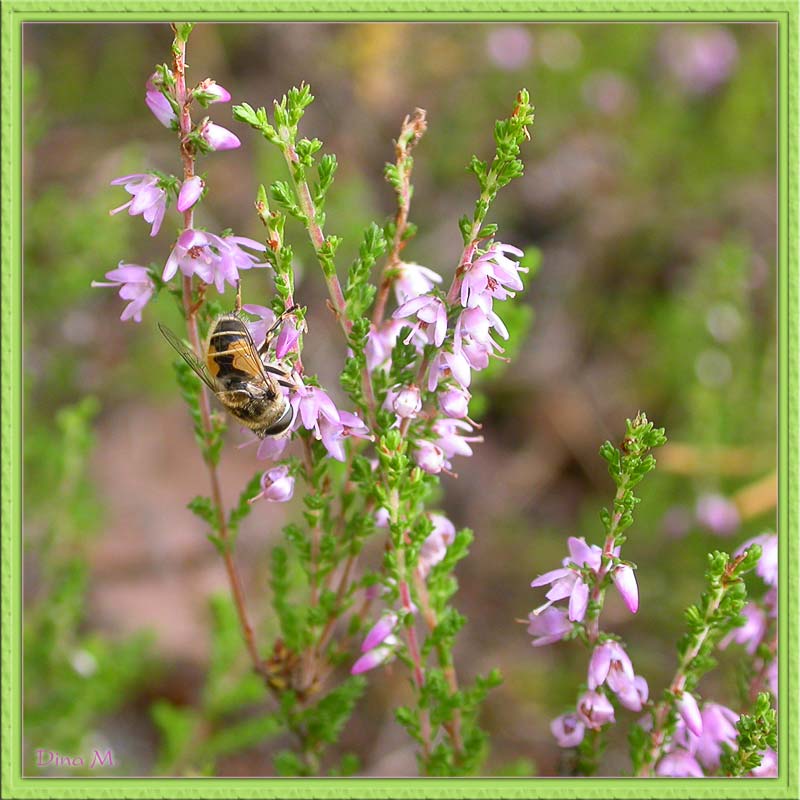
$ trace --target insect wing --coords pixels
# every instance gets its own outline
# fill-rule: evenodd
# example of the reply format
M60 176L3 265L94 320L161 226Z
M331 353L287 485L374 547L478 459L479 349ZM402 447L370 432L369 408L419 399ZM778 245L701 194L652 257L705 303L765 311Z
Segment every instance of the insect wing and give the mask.
M197 357L194 352L184 345L182 341L169 329L160 323L157 324L161 332L174 349L179 353L184 360L212 391L216 393L218 389L214 381L209 374L207 368Z

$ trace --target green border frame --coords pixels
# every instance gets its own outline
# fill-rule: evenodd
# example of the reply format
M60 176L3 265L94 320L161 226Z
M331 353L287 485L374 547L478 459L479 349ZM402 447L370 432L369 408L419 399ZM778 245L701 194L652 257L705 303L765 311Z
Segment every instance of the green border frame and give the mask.
M275 2L206 0L200 12L192 1L127 0L123 7L109 0L4 0L0 14L2 22L2 189L1 351L2 355L2 493L0 503L2 539L2 796L7 798L62 797L66 798L257 797L542 797L677 798L681 797L800 798L800 716L798 705L798 622L800 618L798 570L798 431L798 277L800 270L798 243L798 0L767 2L701 0L697 2L594 0L587 2L520 2L516 0L482 0L466 11L459 2L395 0L388 11L389 0L287 0ZM439 779L274 779L36 778L21 775L21 655L18 645L21 633L21 354L22 294L21 114L22 23L31 21L99 21L161 22L190 17L195 21L545 21L684 21L775 22L779 31L779 175L779 325L779 450L780 608L779 778L755 780L505 778Z

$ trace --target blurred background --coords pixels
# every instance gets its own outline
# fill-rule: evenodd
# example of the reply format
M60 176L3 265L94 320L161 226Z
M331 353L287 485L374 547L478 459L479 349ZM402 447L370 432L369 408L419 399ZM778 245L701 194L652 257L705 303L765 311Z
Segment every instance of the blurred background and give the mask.
M683 611L701 592L707 551L733 548L775 525L776 411L776 27L767 24L201 24L188 42L189 82L211 76L231 91L234 101L268 106L292 85L309 82L316 97L301 130L337 154L340 167L329 201L327 231L344 237L340 263L349 263L366 222L392 214L395 198L381 175L403 118L417 106L427 109L429 130L415 152L413 219L421 229L404 254L450 279L461 248L457 218L472 209L477 187L465 168L472 154L491 158L493 121L510 113L517 89L527 87L537 109L532 141L525 147L526 176L503 191L490 214L503 242L541 251L541 266L522 299L535 318L511 365L481 385L485 442L443 482L442 507L455 523L475 529L474 552L459 566L456 605L471 620L460 635L456 663L465 677L500 666L506 683L490 695L483 720L493 743L484 774L562 775L570 769L549 731L549 721L573 705L588 657L576 644L533 649L521 620L544 598L529 582L564 558L568 534L600 542L599 509L612 498L612 484L597 453L603 440L621 441L625 419L643 409L670 437L649 480L624 555L639 564L640 610L633 618L612 593L606 605L605 626L626 639L634 665L658 695L674 672ZM247 673L248 664L237 637L224 649L209 634L229 614L223 565L185 505L208 481L156 322L176 320L169 298L147 306L142 324L118 322L123 305L113 290L89 288L121 260L163 265L176 233L174 214L152 240L142 219L107 214L127 198L112 178L153 168L180 173L175 141L143 104L144 84L156 63L168 61L171 32L166 24L26 24L24 30L24 171L25 743L28 774L77 774L34 765L38 748L74 755L111 746L119 775L194 774L197 741L209 742L209 682ZM201 225L257 238L263 236L252 206L257 183L286 178L278 155L230 117L230 106L215 105L209 114L239 134L243 148L202 160L211 192L198 213ZM408 698L398 667L370 673L368 695L342 736L341 748L359 753L361 775L415 775L412 745L392 719L392 706ZM342 354L319 276L298 228L290 228L301 274L296 295L310 310L305 363L336 396ZM301 514L298 504L261 506L243 527L238 547L252 615L269 631L266 564L282 523ZM214 749L211 768L216 775L271 775L275 741L261 731L249 745ZM230 503L258 465L234 430L222 459L224 490ZM699 686L702 696L738 707L733 651ZM616 730L606 756L604 772L618 775L626 767L626 744ZM245 282L245 302L265 303L271 290L265 274Z

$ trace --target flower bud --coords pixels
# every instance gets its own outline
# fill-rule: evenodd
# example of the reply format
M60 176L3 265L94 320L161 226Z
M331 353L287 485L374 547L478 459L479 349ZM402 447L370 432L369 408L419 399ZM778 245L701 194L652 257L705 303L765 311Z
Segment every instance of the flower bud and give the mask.
M419 389L412 385L399 391L393 401L393 408L398 417L405 419L414 419L422 408L422 402Z
M626 564L621 564L612 572L612 577L617 588L623 600L631 613L636 613L638 609L639 599L638 587L633 568Z
M678 698L676 705L678 711L684 723L689 730L697 736L701 736L703 731L703 723L700 711L696 700L692 694L687 691L683 691Z
M230 101L231 97L230 93L223 87L211 79L205 79L198 87L197 92L203 96L204 104L220 102L226 102Z
M282 359L290 352L294 349L299 339L300 332L291 319L285 322L276 341L275 352L277 358Z
M440 447L426 440L419 440L413 455L414 460L417 465L426 472L430 474L437 474L441 472L445 465L445 460L444 453Z
M212 122L208 122L203 127L200 134L212 150L217 151L231 150L240 147L241 143L237 136L229 130Z
M145 102L149 109L162 125L168 128L172 128L173 124L177 123L177 116L170 102L160 91L154 90L147 90L145 97Z
M452 387L439 396L439 405L443 413L450 418L462 419L468 415L469 396L466 392Z
M271 502L285 502L291 499L293 494L295 479L289 475L287 466L278 466L264 473L261 480L262 492L260 496Z
M386 612L370 630L367 634L362 644L361 649L363 653L373 649L384 642L384 641L393 631L397 623L398 618L396 613L392 612Z
M357 675L375 668L387 661L394 653L394 647L397 643L397 639L393 636L389 636L384 640L384 644L365 653L355 662L351 669L351 675Z
M555 718L550 724L550 729L559 746L564 748L575 747L583 740L585 732L585 726L574 713L568 713Z
M178 211L182 213L193 207L200 197L204 188L205 184L201 177L195 175L184 182L181 187L176 206Z

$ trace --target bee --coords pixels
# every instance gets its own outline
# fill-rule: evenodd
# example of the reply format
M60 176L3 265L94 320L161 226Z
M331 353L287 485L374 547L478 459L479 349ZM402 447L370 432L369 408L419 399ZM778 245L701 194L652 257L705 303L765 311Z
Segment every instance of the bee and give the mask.
M264 344L258 349L245 323L236 311L221 315L211 324L204 349L205 364L171 330L159 323L159 329L170 344L217 397L226 410L241 424L253 430L259 438L279 435L291 425L294 411L279 387L292 387L284 370L265 361L269 346L283 319L298 307L293 306L278 317L267 333Z

